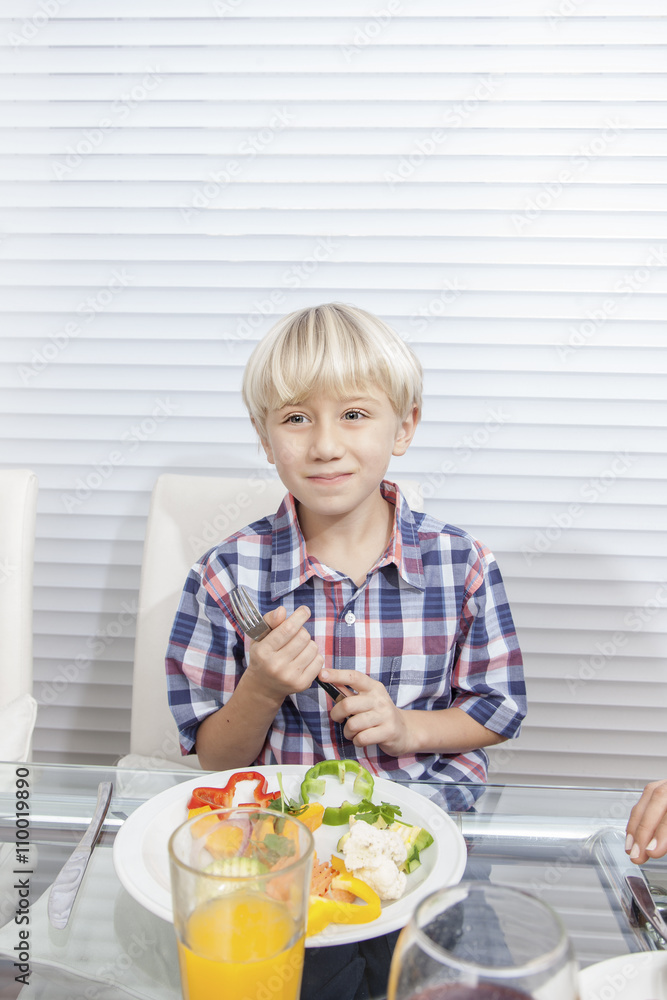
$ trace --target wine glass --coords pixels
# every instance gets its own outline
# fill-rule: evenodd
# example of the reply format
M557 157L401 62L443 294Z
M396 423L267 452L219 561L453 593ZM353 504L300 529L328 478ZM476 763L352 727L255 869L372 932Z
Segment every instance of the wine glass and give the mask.
M398 939L390 970L388 1000L578 1000L577 966L565 927L553 909L534 896L524 891L487 882L463 882L455 886L436 891L422 901Z

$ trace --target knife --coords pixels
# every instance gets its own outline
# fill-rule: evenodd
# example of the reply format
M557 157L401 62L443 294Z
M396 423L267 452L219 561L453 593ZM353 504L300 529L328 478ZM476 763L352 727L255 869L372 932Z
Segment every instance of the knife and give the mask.
M655 904L648 884L642 872L634 874L626 874L625 880L637 906L645 918L663 939L667 942L667 924Z
M50 892L47 909L50 922L55 928L62 929L67 925L74 902L109 806L113 790L113 782L101 782L98 787L98 797L92 819L82 838L56 878Z

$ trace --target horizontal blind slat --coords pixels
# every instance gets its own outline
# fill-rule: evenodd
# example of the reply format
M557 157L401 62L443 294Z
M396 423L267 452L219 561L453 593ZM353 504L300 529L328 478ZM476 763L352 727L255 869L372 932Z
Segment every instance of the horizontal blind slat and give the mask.
M541 20L553 12L551 2L544 0L538 3L533 0L469 0L463 9L457 0L414 0L408 8L396 7L392 12L397 17L441 18L466 20L492 17L516 19L521 18L535 18ZM281 17L299 22L313 18L337 19L344 23L372 20L375 5L360 6L358 0L337 0L335 11L324 4L320 7L309 0L284 0L281 4ZM627 0L587 0L585 12L586 20L612 17L626 19L641 17L658 17L664 15L662 0L637 0L629 10ZM218 17L225 19L241 14L252 21L275 17L275 0L254 0L252 5L244 5L241 13L235 0L221 0L213 7ZM82 20L94 19L109 20L109 7L101 0L69 0L67 9L61 6L53 17ZM154 0L115 0L114 17L133 18L159 18L165 16L164 4ZM210 19L212 10L210 0L192 0L185 6L175 6L169 10L169 18L177 20ZM34 4L29 0L5 0L3 11L6 17L29 19L34 13Z
M381 99L340 106L331 101L325 107L301 98L288 103L289 129L277 129L276 105L267 98L241 102L207 99L144 101L125 114L124 104L110 100L81 100L80 94L65 102L53 105L47 99L15 102L0 100L1 148L4 153L57 153L86 138L81 129L97 127L105 134L104 152L157 156L175 151L176 160L199 153L209 155L266 153L277 154L404 154L437 127L448 128L447 152L470 150L485 158L494 155L513 158L520 152L561 158L615 125L633 140L627 156L645 149L660 155L660 144L650 145L646 133L659 133L663 126L660 104L649 94L643 100L626 94L605 100L603 112L599 100L555 95L549 102L549 116L545 116L542 103L523 94L480 103L474 109L474 120L467 121L460 99L393 101ZM185 127L188 138L187 149L180 148L177 140ZM514 132L512 145L496 145L509 132ZM272 137L259 133L274 122Z

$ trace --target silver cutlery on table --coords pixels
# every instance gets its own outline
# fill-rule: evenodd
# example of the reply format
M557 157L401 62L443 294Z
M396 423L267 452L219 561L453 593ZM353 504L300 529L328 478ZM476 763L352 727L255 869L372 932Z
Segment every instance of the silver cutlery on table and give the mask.
M79 843L59 873L51 888L47 908L49 919L54 928L62 929L67 925L74 902L88 863L102 826L111 800L114 785L110 782L101 782L98 787L98 796L92 819Z
M244 633L257 642L265 637L272 629L265 621L256 605L243 587L238 586L230 592L230 599L235 616ZM338 696L344 693L333 685L316 678L318 683L335 701Z
M635 874L625 874L625 881L637 906L645 918L659 935L667 942L667 924L663 918L654 901L648 884L642 871L638 870Z

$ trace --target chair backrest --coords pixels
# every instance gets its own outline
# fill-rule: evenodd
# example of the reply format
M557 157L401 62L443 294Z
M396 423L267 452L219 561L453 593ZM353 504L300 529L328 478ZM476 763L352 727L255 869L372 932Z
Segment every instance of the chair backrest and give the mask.
M20 695L32 693L33 655L32 651L33 629L32 625L33 583L36 507L38 487L37 476L29 469L0 470L0 705L10 702Z
M153 491L145 539L137 616L132 704L130 754L151 758L157 766L169 761L198 766L196 755L181 757L176 726L168 706L164 660L169 637L187 573L191 567L203 553L243 526L278 509L286 490L281 481L255 475L248 478L207 477L164 474L159 477ZM399 485L414 509L423 509L417 483L400 481Z
M7 760L29 760L32 735L38 705L32 695L33 679L33 578L36 512L38 478L32 471L24 469L0 470L0 758Z

